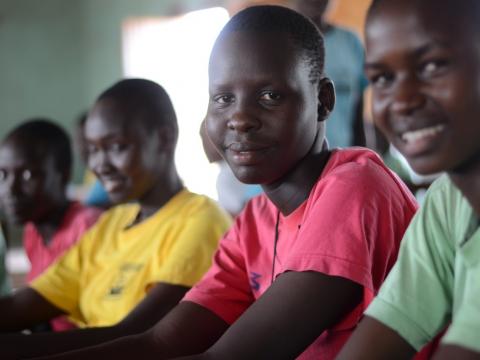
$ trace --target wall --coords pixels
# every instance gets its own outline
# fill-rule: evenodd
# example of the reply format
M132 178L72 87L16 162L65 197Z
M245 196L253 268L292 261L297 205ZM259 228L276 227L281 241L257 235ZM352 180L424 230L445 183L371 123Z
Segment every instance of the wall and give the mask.
M181 11L183 2L176 0L0 0L0 137L21 121L31 117L42 116L51 118L62 124L71 131L76 117L89 106L100 92L122 76L121 43L121 31L122 21L129 16L158 16ZM182 7L206 6L209 2L192 0ZM77 160L74 173L76 181L81 178L82 167Z
M44 1L26 0L1 0L0 9L0 131L2 135L18 121L34 116L48 116L68 124L85 102L84 90L85 80L82 73L84 68L83 35L82 27L83 19L82 8L77 1L53 0Z

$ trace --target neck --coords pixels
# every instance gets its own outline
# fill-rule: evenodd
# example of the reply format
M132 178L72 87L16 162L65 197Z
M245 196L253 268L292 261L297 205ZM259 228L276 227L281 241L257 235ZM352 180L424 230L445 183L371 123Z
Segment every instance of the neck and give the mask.
M169 176L166 176L156 183L155 187L146 193L139 201L140 211L133 225L142 221L151 216L167 203L174 196L183 189L183 184L175 168L174 170L168 172Z
M48 245L51 241L61 225L70 204L68 200L65 198L59 203L58 203L54 210L48 213L48 216L45 216L44 219L39 220L33 222L38 232L41 236L45 245Z
M330 154L327 143L322 135L318 135L316 140L309 153L286 175L281 179L273 183L261 186L265 193L285 217L291 213L307 199L313 186L314 186L327 163Z
M480 218L480 161L476 161L467 167L456 171L448 172L448 174L452 181L459 189L466 198L474 210L478 218Z

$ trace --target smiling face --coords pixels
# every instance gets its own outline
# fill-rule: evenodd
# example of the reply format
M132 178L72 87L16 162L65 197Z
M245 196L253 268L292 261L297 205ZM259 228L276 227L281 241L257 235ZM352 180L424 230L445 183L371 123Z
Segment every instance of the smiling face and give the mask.
M158 183L158 179L162 176L162 167L168 168L165 164L165 155L160 150L160 138L155 130L147 131L141 119L131 118L128 111L111 99L106 98L96 103L90 114L85 125L85 140L87 145L88 159L88 165L102 183L108 193L111 200L115 203L135 200L139 201L148 196L149 191Z
M63 173L56 168L53 156L46 153L40 144L26 144L15 137L5 141L0 147L0 201L2 209L11 223L22 224L29 221L37 222L45 219L63 200L62 192L65 188Z
M478 136L480 129L480 48L479 34L472 21L462 20L462 9L456 7L453 1L433 1L397 0L380 2L368 20L366 30L366 73L372 85L372 109L375 122L391 142L407 159L414 170L422 174L448 171L453 172L468 169L472 162L477 161L480 150Z
M301 58L299 52L293 45L288 35L278 32L265 33L257 32L237 31L225 34L217 41L211 56L209 68L209 90L210 98L206 121L207 132L213 143L228 163L238 179L245 183L269 184L282 178L311 150L320 128L324 124L318 121L318 84L314 84L309 80L310 69Z

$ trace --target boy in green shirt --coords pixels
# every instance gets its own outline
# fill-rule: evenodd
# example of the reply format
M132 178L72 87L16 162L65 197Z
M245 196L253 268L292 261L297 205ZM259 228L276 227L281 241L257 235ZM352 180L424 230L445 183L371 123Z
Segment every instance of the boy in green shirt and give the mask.
M367 315L340 354L340 359L397 359L410 358L412 354L448 326L447 330L435 355L435 359L480 359L480 234L479 230L480 204L480 122L478 118L480 112L480 3L476 0L453 1L415 0L375 0L369 11L366 28L366 73L372 85L374 119L386 136L406 158L414 170L421 174L429 174L442 171L448 173L434 183L425 199L424 205L411 224L403 241L398 261L381 289L379 294L367 311Z

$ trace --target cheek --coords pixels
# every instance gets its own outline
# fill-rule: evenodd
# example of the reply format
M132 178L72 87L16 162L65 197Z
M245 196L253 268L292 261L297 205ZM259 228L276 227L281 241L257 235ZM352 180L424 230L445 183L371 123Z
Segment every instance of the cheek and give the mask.
M23 194L29 197L33 200L34 199L40 199L46 197L50 188L56 188L53 184L49 184L47 183L43 184L36 182L33 183L28 183L21 186L22 190L21 190Z
M143 159L135 154L131 152L125 152L120 154L112 155L110 159L111 165L116 169L121 172L127 173L131 171L131 169L136 167Z
M222 152L225 132L224 126L222 121L218 118L213 116L209 116L206 122L206 132L209 139L216 149Z
M389 100L386 96L382 96L378 94L372 93L371 108L373 120L376 126L383 132L385 136L390 137L390 127L388 122L388 118L387 109Z

